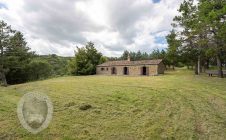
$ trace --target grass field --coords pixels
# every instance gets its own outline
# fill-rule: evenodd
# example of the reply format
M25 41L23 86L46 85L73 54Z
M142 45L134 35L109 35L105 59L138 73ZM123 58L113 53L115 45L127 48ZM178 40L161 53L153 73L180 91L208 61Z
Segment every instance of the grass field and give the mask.
M226 79L221 79L214 77L209 77L205 75L195 76L192 71L180 69L173 72L167 72L162 76L149 77L97 76L71 77L64 77L46 80L11 86L4 88L0 87L0 139L38 139L42 140L51 139L63 139L68 140L72 139L115 140L160 139L205 139L222 140L226 138ZM52 100L54 107L53 118L48 128L36 135L31 134L20 125L16 112L17 104L23 94L31 91L39 91L48 95ZM88 104L93 107L85 111L78 109L84 104Z

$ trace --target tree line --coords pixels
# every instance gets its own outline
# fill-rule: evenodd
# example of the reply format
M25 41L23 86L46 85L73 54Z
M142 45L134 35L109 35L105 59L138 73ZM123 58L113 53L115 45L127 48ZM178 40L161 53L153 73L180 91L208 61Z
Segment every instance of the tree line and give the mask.
M173 70L176 65L178 67L187 66L188 69L194 69L195 74L199 74L210 68L210 66L217 66L218 72L218 76L222 78L223 76L223 68L226 67L226 0L200 0L196 4L194 0L184 0L181 4L178 10L180 15L175 16L172 23L173 28L170 32L166 37L168 48L163 50L155 49L149 54L145 52L141 54L141 51L135 52L124 51L121 57L109 58L109 60L126 60L128 55L130 55L131 60L161 59L163 59L164 64L169 68L172 67Z
M23 83L28 81L32 81L36 80L45 79L52 76L63 75L68 74L67 68L67 64L70 59L71 58L68 58L60 57L55 55L41 56L34 53L36 52L32 52L28 46L26 41L23 35L20 31L13 30L8 24L3 21L0 21L0 75L1 85L6 86L9 84L14 84Z
M106 59L110 61L123 60L127 60L128 56L130 56L130 60L133 61L145 60L156 59L162 59L164 63L167 67L165 68L170 68L174 69L175 65L176 66L180 67L181 65L181 63L172 63L174 62L169 59L171 59L169 55L168 50L162 49L163 50L155 49L150 53L144 52L142 52L139 50L136 52L125 50L121 56L119 57L109 57Z
M23 35L20 31L13 30L10 25L9 25L3 21L0 21L0 78L1 82L0 82L2 86L6 86L9 84L16 84L43 79L51 77L61 76L68 75L91 75L96 73L96 65L100 64L108 60L100 52L98 52L92 42L88 42L84 47L80 48L77 47L77 50L75 50L75 57L61 57L54 54L50 55L38 55L34 52L30 50L25 39Z
M216 63L218 70L218 76L223 78L223 68L226 63L226 0L200 0L196 4L194 0L184 0L179 9L179 15L175 16L173 20L172 26L173 28L169 35L166 37L169 45L168 49L168 55L170 56L170 60L174 63L181 62L188 66L194 66L195 74L200 74L204 70L209 69L210 64L215 65Z

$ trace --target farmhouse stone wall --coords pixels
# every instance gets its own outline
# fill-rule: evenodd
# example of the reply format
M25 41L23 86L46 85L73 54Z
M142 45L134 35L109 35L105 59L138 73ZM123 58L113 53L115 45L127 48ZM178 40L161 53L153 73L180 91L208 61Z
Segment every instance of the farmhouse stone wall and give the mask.
M111 73L111 68L109 67L97 67L96 70L96 74L99 75L110 75Z
M158 66L158 74L164 74L165 69L166 69L164 64L163 63L162 61Z
M138 66L129 66L129 75L136 76L142 75L141 74L141 65L140 67Z
M149 67L148 65L149 71L149 75L153 75L151 76L155 75L158 75L158 65L150 65Z
M164 74L165 67L163 63L158 64L160 65L144 65L130 66L101 66L103 67L99 66L96 69L96 74L99 75L125 75L124 72L124 67L127 67L128 69L128 75L131 76L139 76L143 75L142 72L142 68L145 67L146 67L146 72L147 76L151 76L160 74ZM112 74L112 71L113 67L116 69L116 74Z

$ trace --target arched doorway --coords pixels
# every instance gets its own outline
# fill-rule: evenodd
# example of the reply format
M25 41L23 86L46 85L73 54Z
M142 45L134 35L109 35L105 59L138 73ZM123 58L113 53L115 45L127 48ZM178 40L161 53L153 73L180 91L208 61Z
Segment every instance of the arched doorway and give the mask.
M128 75L129 74L129 70L128 67L124 67L123 69L123 73L124 75Z
M117 74L117 71L115 67L114 66L111 70L111 74Z

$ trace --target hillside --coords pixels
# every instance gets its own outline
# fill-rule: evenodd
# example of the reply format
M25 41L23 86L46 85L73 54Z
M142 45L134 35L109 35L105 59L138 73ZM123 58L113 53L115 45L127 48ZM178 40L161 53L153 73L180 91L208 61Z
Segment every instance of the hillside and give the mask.
M68 77L64 77L46 80L11 86L4 88L0 87L0 139L65 139L98 139L109 140L121 139L125 140L138 139L224 139L226 135L226 79L221 79L204 75L198 76L193 75L192 71L180 69L173 72L166 72L164 76L146 77L100 76ZM30 91L39 91L45 93L51 98L54 106L53 119L49 127L37 135L33 135L29 133L21 126L17 117L16 110L17 104L20 98L25 93ZM92 107L87 110L80 110L81 105L91 105Z

